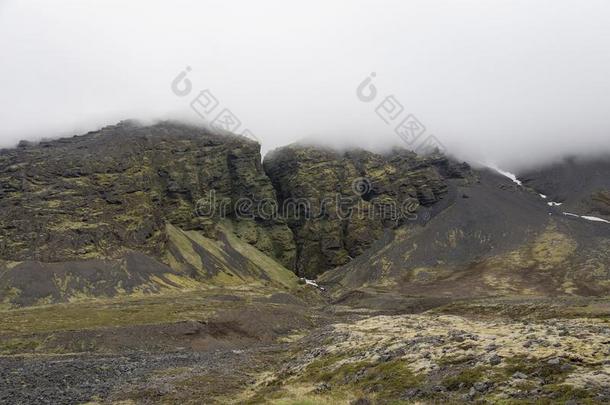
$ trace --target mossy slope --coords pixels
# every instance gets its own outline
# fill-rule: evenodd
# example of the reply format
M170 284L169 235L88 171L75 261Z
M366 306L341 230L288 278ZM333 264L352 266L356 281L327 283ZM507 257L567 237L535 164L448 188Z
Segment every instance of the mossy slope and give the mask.
M17 263L6 263L0 267L0 301L4 307L34 305L122 295L136 295L156 293L165 291L204 288L210 286L264 285L284 289L296 286L296 276L276 261L240 239L224 226L218 228L218 240L206 238L196 231L184 231L168 223L165 231L168 236L163 260L158 260L138 252L129 251L117 259L99 259L53 263L28 261Z

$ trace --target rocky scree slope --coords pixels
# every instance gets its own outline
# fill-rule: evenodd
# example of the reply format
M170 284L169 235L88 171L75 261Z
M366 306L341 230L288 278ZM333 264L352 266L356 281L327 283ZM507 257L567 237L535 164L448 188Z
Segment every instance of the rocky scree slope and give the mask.
M449 191L445 200L446 207L423 226L402 227L387 235L364 254L347 264L325 273L321 282L334 290L340 302L358 301L363 302L381 292L400 296L457 297L479 297L489 295L604 295L610 291L610 224L564 215L561 207L551 206L532 189L518 185L504 176L491 170L477 170L478 181L467 184L451 180L447 183ZM608 186L608 178L598 180Z
M610 156L589 159L569 158L542 168L524 171L518 175L525 185L546 196L549 202L560 203L563 211L586 216L594 216L610 221Z

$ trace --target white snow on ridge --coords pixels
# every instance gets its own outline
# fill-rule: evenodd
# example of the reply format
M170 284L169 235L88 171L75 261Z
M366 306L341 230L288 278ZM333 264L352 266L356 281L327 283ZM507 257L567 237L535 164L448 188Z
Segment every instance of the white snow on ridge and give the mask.
M517 178L515 174L508 172L498 168L496 165L486 164L486 166L494 170L500 174L512 180L512 181L520 186L523 186L522 182ZM567 216L571 216L594 222L601 222L610 224L610 221L606 220L602 218L591 216L583 216L567 212L561 212ZM550 201L546 204L551 207L559 207L564 203ZM540 193L537 194L543 199L548 199L547 195ZM549 212L549 216L553 213Z
M499 173L512 180L512 181L520 186L522 186L522 182L519 180L517 178L514 174L500 169L496 167L491 166L491 168L495 170Z
M598 217L590 216L583 216L567 212L565 212L562 214L569 216L576 217L595 222L599 222L608 223L610 224L610 221Z
M610 221L598 217L590 216L581 216L581 218L591 221L597 222L601 222L608 223L610 224Z

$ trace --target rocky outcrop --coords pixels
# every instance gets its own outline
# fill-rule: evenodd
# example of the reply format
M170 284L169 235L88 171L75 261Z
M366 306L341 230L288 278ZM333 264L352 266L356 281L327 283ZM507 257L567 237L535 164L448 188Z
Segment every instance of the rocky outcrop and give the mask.
M329 269L345 264L368 248L383 235L385 229L399 226L415 219L420 206L428 207L440 201L447 192L446 178L463 178L472 175L467 164L458 164L441 155L419 156L404 149L395 149L386 154L378 154L362 150L352 150L344 152L300 145L291 145L276 150L267 155L264 162L265 171L271 179L277 193L280 212L294 233L297 248L296 269L298 274L313 277Z
M420 207L430 207L442 200L447 191L446 178L466 178L472 173L467 165L455 163L441 155L419 156L401 148L385 154L377 154L361 150L339 151L294 145L276 150L261 164L260 145L245 138L170 122L141 126L131 122L123 122L85 135L37 143L22 142L14 149L0 151L0 259L4 263L34 262L41 263L79 263L78 268L88 265L86 261L103 261L105 267L112 267L117 280L137 271L135 267L125 270L125 258L134 251L158 262L157 272L142 271L142 280L166 274L169 267L181 277L217 277L220 268L240 278L246 275L228 267L250 267L240 259L232 260L230 265L209 241L222 241L226 230L300 275L314 277L327 270L344 264L361 254L383 235L385 230L415 220ZM49 266L36 264L18 268L41 269ZM132 281L120 282L138 288Z
M89 259L117 258L130 251L137 251L160 259L164 258L168 237L165 230L168 223L185 231L194 230L214 239L218 223L224 219L232 222L240 235L251 244L289 268L293 266L295 250L291 229L278 217L260 217L254 212L236 212L239 199L245 197L255 201L265 200L276 201L273 186L262 170L259 145L242 137L215 134L198 128L167 122L147 127L125 122L84 135L34 144L23 142L15 149L0 152L0 259L15 262L29 260L44 262L58 262Z

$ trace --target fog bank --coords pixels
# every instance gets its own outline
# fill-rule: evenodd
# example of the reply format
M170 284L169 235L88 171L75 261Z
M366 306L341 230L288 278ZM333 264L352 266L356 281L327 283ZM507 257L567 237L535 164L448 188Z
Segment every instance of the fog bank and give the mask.
M465 160L491 163L512 170L565 156L610 152L610 3L602 1L542 0L328 1L129 1L45 1L11 0L0 2L0 147L14 146L19 139L35 139L83 133L128 118L144 120L178 119L193 123L215 120L261 140L263 151L304 139L337 147L353 146L377 150L399 145L415 149L430 141Z

